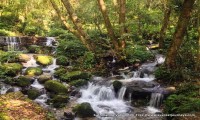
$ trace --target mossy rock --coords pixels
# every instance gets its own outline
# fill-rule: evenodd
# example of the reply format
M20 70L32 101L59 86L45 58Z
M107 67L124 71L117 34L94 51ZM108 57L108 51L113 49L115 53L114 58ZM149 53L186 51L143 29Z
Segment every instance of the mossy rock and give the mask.
M91 74L86 72L76 71L71 71L73 72L69 72L67 73L62 75L60 78L62 81L69 82L71 81L80 79L89 80L91 76Z
M46 82L47 81L52 79L52 76L49 74L43 74L39 76L38 77L38 82L42 84Z
M67 93L68 92L68 88L66 86L59 82L55 80L50 80L46 82L45 83L45 87L48 91L56 93Z
M60 67L57 69L56 70L54 73L54 76L57 78L59 78L64 74L68 72L66 68Z
M17 82L15 84L21 87L26 87L31 85L32 81L32 79L28 77L24 76L20 76L20 78L19 76L15 82Z
M25 74L26 75L31 76L35 76L36 75L37 76L42 74L43 72L41 68L37 67L30 67L26 69Z
M114 91L117 93L121 88L122 87L122 83L119 81L114 81L113 83Z
M86 85L87 85L88 81L81 79L77 80L75 80L70 82L69 84L72 86L79 87Z
M37 90L35 89L31 89L27 91L28 98L33 100L37 98L40 94L41 93Z
M77 105L73 108L73 112L75 112L76 113L78 117L84 118L89 117L94 117L94 116L96 113L92 108L90 104L86 102L84 103L82 103Z
M61 108L65 106L66 104L67 102L68 104L69 98L67 95L63 94L58 94L60 95L56 95L48 102L52 103L53 107L57 108Z
M41 65L45 66L49 65L53 63L53 58L51 56L41 55L37 55L35 58L37 63Z
M15 83L15 79L14 79L10 77L6 77L6 79L5 77L3 82L10 85L14 85Z
M19 54L18 57L19 61L22 62L26 62L30 60L31 58L29 55L25 54Z
M5 75L14 77L15 76L18 74L19 74L19 71L20 73L23 67L21 64L17 63L4 63L1 67L2 70L4 70Z
M56 61L57 65L69 66L67 65L69 65L69 61L67 57L63 56L58 56Z

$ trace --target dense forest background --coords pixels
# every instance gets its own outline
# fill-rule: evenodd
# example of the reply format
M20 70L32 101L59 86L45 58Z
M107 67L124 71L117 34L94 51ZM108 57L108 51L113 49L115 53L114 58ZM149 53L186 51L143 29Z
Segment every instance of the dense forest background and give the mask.
M50 36L55 37L59 42L55 56L64 61L65 60L73 61L77 69L91 71L97 74L105 75L109 69L105 60L116 59L117 68L135 65L135 63L142 63L153 59L156 55L150 50L155 50L159 53L166 55L165 63L158 68L155 73L157 79L163 84L176 86L179 91L167 99L169 100L165 102L165 111L168 113L182 113L200 110L199 92L200 64L200 0L0 0L0 36Z

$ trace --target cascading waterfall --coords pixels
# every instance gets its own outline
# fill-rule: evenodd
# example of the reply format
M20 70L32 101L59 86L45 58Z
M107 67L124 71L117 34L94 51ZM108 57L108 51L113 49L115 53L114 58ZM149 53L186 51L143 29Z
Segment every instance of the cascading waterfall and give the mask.
M107 115L108 116L112 116L116 114L120 114L129 112L130 110L130 106L126 105L126 104L121 98L123 98L124 94L125 88L123 88L121 89L120 98L117 98L115 97L115 93L112 86L107 87L105 86L96 85L92 83L89 83L87 88L85 89L81 89L80 92L82 93L82 97L78 99L78 103L81 103L86 102L90 103L92 107L97 114L101 116Z
M119 91L118 95L118 99L119 99L123 100L124 98L125 93L127 88L123 86Z
M150 102L150 106L153 107L157 108L161 105L164 95L160 93L152 93L151 96Z
M21 43L20 37L18 40L16 37L6 37L7 49L9 51L15 51L19 50L19 46Z

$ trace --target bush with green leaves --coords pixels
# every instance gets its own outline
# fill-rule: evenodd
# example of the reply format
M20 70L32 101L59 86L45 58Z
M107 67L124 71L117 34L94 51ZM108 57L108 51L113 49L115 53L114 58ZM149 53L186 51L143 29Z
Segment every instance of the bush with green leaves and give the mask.
M63 55L70 59L71 59L75 60L81 56L85 56L84 55L87 50L85 47L80 41L76 40L61 40L60 39L59 44L56 50L58 51L56 51L58 55Z
M7 62L13 62L18 61L18 53L11 52L7 52L0 50L0 63Z
M137 45L133 46L130 45L126 47L125 52L126 58L128 62L132 63L138 60L142 62L144 62L150 59L153 59L153 54L149 51L147 50L145 46L141 46Z
M1 65L0 66L0 70L4 71L0 73L1 75L3 72L4 75L13 77L17 75L19 73L20 73L23 67L21 64L17 63L5 63Z
M193 83L186 83L179 87L176 93L171 95L165 100L164 105L164 112L170 114L170 113L177 114L185 113L189 113L193 112L198 111L200 110L200 103L199 94L200 86L197 85Z
M67 65L69 65L69 61L68 58L63 55L59 56L58 56L56 61L57 65L69 66Z
M189 80L191 79L192 71L189 69L180 67L175 69L169 69L164 66L160 66L155 72L155 74L154 72L155 76L157 79L161 79L167 81L173 81L171 82L180 81Z
M84 58L83 63L83 68L93 68L95 64L96 60L95 59L95 54L92 52L86 52L84 55L83 60Z
M89 80L91 76L91 74L87 72L77 71L72 71L70 72L69 72L65 74L63 74L60 78L61 81L70 82L74 80L82 79L87 80Z

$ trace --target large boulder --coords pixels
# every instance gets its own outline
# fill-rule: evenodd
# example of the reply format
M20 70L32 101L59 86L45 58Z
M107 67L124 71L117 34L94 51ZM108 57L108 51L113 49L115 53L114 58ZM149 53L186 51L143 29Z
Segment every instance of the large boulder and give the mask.
M55 80L50 80L46 82L45 83L45 88L49 91L55 93L67 93L68 92L68 88L66 86L59 82Z
M94 117L96 113L92 108L90 104L86 102L84 103L79 104L73 108L73 112L75 112L76 113L78 117L84 118L89 117Z
M51 56L43 55L37 55L36 57L35 55L36 62L41 65L45 66L49 65L53 63L53 58Z
M121 89L122 85L123 84L119 81L115 80L113 83L113 86L116 93Z
M62 75L60 78L62 81L69 82L75 80L81 79L88 80L90 79L91 75L90 73L79 71L71 71L73 72L69 72L67 73Z
M21 64L17 63L4 63L4 64L0 66L3 71L4 71L5 75L14 77L15 76L20 73L23 67Z
M31 76L35 76L36 75L37 76L42 74L43 72L41 68L37 67L30 67L26 69L25 74L26 75Z

